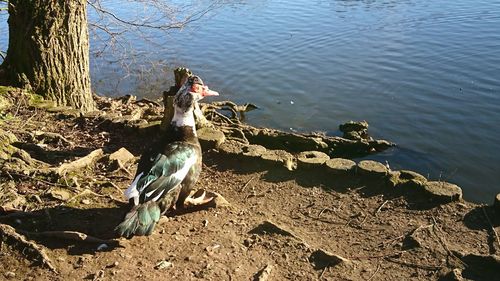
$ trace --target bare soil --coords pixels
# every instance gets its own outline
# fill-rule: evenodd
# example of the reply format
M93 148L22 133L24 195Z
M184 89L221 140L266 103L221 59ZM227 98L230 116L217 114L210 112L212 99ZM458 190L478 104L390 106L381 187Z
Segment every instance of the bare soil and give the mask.
M170 214L162 219L151 236L117 240L113 230L127 210L122 193L131 181L136 164L131 162L122 169L111 171L105 162L100 161L74 177L65 180L12 171L12 159L3 162L0 184L0 224L11 227L41 247L52 263L56 271L51 270L26 251L26 247L4 235L0 241L0 279L21 280L317 280L433 280L461 277L474 280L500 280L499 246L495 231L500 225L500 216L490 207L464 201L442 205L429 205L423 199L413 200L385 187L383 182L328 176L317 171L292 172L225 156L214 150L204 152L204 169L197 185L201 189L218 192L230 203L229 207L209 208ZM34 158L47 163L38 166L56 167L62 162L77 159L98 148L109 154L123 146L137 157L155 135L137 135L112 124L99 124L98 119L70 117L23 105L11 110L11 117L0 122L1 129L15 134L18 139L16 146L25 150ZM36 130L59 133L72 143L48 142L36 146L31 133ZM54 235L63 231L74 231L107 240L103 243L76 241ZM450 272L457 268L455 277Z

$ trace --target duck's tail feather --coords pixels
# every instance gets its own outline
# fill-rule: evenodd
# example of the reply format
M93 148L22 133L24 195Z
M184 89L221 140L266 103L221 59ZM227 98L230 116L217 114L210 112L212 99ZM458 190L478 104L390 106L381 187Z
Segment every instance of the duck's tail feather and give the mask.
M121 236L129 238L135 235L150 235L159 219L161 214L160 208L156 202L152 201L147 202L134 206L126 215L124 219L114 230Z

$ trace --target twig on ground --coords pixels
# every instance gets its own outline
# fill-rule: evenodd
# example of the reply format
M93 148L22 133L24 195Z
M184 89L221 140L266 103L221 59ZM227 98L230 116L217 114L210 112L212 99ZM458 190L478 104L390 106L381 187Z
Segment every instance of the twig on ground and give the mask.
M366 259L384 258L390 257L402 255L402 254L407 252L406 250L402 250L400 251L392 252L390 253L377 255L369 256L357 256L349 257L349 259L359 259L357 260Z
M381 210L390 200L385 200L376 210L374 213L374 217L375 215L376 217Z
M118 191L121 193L119 194L123 194L123 190L114 183L112 181L108 181L108 183Z
M24 231L20 230L19 232L26 236L33 237L54 238L67 240L81 242L96 244L102 244L102 243L114 245L119 245L119 240L114 240L102 239L97 237L91 236L87 234L75 231L54 231L32 232Z
M380 269L381 265L381 264L380 262L377 266L377 267L375 271L367 280L368 281L372 280L376 274L377 274Z
M390 257L386 257L385 260L386 260L393 263L399 264L405 266L427 270L435 271L439 270L443 268L443 266L425 265L407 262L398 260Z
M334 212L333 211L333 210L327 207L325 208L323 208L320 212L319 211L318 218L320 218L322 214L326 211Z
M326 271L329 267L330 266L326 266L322 271L319 277L319 279L323 278L323 276Z
M240 192L243 192L250 183L252 181L256 178L255 176L251 178L250 178L241 189Z
M133 175L122 163L118 158L117 162L118 164L118 168L110 173L115 173L121 170L124 171L131 179L133 176Z

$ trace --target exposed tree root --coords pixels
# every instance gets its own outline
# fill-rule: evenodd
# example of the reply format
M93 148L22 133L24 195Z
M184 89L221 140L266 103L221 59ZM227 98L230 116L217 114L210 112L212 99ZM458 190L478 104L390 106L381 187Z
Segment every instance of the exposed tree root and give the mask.
M22 249L22 253L32 258L36 261L42 264L43 266L48 268L52 271L57 273L57 270L53 263L46 253L43 247L32 242L27 240L24 236L16 232L14 228L8 225L4 224L0 224L0 231L1 241L7 241L7 242L17 246Z
M33 232L23 231L19 230L19 232L31 238L49 238L62 239L72 241L88 243L95 244L107 244L117 246L119 245L119 241L115 240L111 240L103 239L97 237L91 236L87 234L75 231L53 231Z
M83 157L71 162L63 164L57 169L57 173L60 175L64 175L67 173L88 167L104 154L103 150L101 149L96 149L86 156Z
M40 131L36 131L34 132L33 133L33 137L36 139L42 139L47 140L51 142L61 142L61 143L69 146L73 146L74 144L63 136L57 133Z

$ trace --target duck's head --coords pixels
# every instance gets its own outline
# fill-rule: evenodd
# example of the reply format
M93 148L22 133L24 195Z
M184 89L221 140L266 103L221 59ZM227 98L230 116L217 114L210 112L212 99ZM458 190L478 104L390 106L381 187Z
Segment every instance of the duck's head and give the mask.
M174 104L176 108L181 110L185 112L189 111L194 108L195 103L207 96L219 96L218 92L211 90L205 85L200 77L195 75L187 78L185 82L176 94L174 100Z

